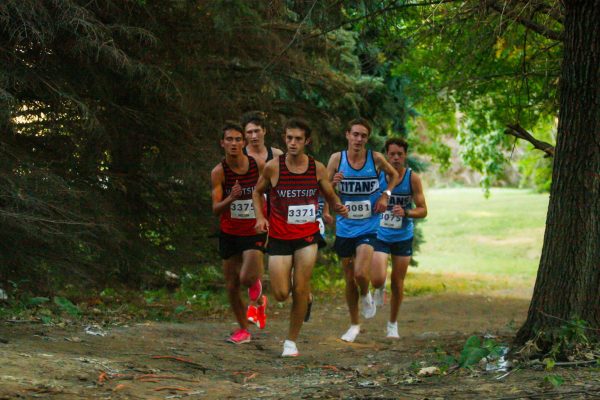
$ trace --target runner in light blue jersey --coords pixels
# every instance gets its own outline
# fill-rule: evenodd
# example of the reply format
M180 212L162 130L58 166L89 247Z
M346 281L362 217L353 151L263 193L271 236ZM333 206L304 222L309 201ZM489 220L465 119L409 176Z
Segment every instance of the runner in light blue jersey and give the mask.
M384 156L380 153L367 150L366 145L371 132L370 124L365 119L358 119L350 122L345 133L348 144L347 150L335 153L331 156L327 167L330 178L338 191L342 201L349 211L347 218L337 218L336 235L334 248L341 260L345 275L346 287L345 293L351 320L351 328L341 337L344 341L353 342L360 332L358 309L359 297L361 300L363 317L372 318L375 314L376 308L369 290L369 271L380 213L386 210L391 191L379 192L379 170L389 175L389 190L393 190L398 180L398 174L391 164L386 161Z
M413 218L425 218L427 214L427 208L420 177L405 166L408 144L403 139L397 138L387 139L385 146L385 153L388 160L399 174L401 182L393 188L387 209L381 216L372 258L371 275L371 282L376 289L376 293L384 288L386 277L388 261L388 256L392 254L392 262L391 287L392 295L390 303L390 318L387 324L387 330L386 337L391 338L399 338L397 323L397 317L403 297L403 290L404 280L412 254L413 228ZM390 178L383 173L380 182L381 189L385 190Z

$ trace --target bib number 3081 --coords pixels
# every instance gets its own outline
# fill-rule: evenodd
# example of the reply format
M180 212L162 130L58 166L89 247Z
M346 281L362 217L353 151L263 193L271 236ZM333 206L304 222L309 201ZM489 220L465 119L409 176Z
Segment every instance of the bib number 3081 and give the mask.
M401 229L402 225L402 217L397 216L392 213L392 211L388 210L382 214L380 222L380 226L383 227L395 229Z
M350 201L345 203L349 210L348 217L350 219L363 219L371 217L371 203L368 199L363 201Z
M240 219L252 219L256 218L254 208L252 203L252 199L248 199L246 200L237 200L231 203L230 208L231 218Z
M287 222L290 224L302 224L311 222L315 222L316 218L316 208L314 204L309 205L292 205L288 206L288 215Z

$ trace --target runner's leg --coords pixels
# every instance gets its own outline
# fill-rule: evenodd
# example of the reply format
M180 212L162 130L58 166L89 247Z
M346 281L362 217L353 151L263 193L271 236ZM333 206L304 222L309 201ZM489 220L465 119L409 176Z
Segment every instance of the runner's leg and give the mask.
M308 305L310 290L310 281L318 250L318 246L315 244L294 251L293 262L293 282L292 292L293 299L290 320L288 339L295 342L302 326Z
M269 274L272 293L276 300L281 302L286 300L289 297L291 285L291 272L293 255L271 255L268 262L269 268Z
M240 273L240 281L243 286L250 287L256 282L256 280L261 278L263 274L263 263L264 255L262 251L255 249L248 249L243 252L243 261ZM250 299L252 304L257 302L255 300ZM260 303L260 296L258 296L258 300Z
M359 325L358 303L359 297L358 287L356 284L354 272L354 266L352 258L342 258L342 265L344 272L345 282L346 280L345 295L347 304L350 315L352 325Z
M385 284L387 272L388 253L377 251L375 251L372 256L371 271L371 283L374 288L382 288Z
M354 260L354 276L355 280L360 292L360 295L363 296L367 295L369 291L369 270L371 266L372 257L374 251L372 246L367 244L360 244L356 249L356 254Z
M240 295L240 270L242 263L242 258L241 254L237 254L223 261L223 270L226 283L228 297L231 308L238 323L242 329L247 329L246 311Z
M390 304L390 322L396 322L400 306L403 299L403 293L404 281L411 258L411 256L396 256L392 255L392 266L391 283L390 283L392 294Z

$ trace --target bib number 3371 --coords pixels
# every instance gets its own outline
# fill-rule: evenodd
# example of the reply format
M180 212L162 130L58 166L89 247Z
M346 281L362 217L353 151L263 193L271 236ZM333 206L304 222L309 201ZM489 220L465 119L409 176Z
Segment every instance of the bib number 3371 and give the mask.
M368 199L364 201L350 201L345 203L349 210L348 215L348 219L363 219L371 217L372 213L371 212L371 203Z
M315 222L316 218L316 208L314 204L308 205L292 205L288 206L288 215L287 222L290 224L302 224L311 222Z
M246 200L237 200L231 203L230 208L231 218L240 219L252 219L256 218L254 208L252 203L252 199L248 199Z

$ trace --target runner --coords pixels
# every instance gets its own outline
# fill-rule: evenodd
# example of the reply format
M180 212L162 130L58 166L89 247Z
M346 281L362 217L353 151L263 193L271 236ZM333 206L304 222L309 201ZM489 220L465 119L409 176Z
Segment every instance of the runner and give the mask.
M258 162L261 167L276 156L283 154L282 150L272 147L267 147L265 144L265 137L267 133L266 121L264 117L264 113L257 111L253 111L244 114L241 119L241 123L243 128L247 143L243 150L244 154L252 156Z
M212 207L215 215L220 215L220 232L219 247L230 305L240 327L227 340L233 343L238 344L249 342L252 337L247 328L249 316L262 330L266 322L266 297L262 295L261 277L263 270L263 255L266 243L266 234L256 234L254 227L256 222L252 199L252 193L262 169L252 157L243 154L244 138L241 127L234 124L226 124L223 129L223 134L220 143L225 152L225 158L211 171L212 197ZM249 287L248 293L251 304L245 314L240 294L240 284Z
M347 332L341 337L343 341L353 342L360 332L358 309L359 295L361 301L362 313L365 318L372 318L377 311L369 290L369 272L379 218L377 214L386 210L390 195L398 180L398 173L385 159L381 153L367 150L366 145L371 132L370 124L365 119L355 119L348 124L346 135L348 146L347 150L335 153L331 156L327 167L329 176L349 211L348 218L337 217L336 229L335 250L341 260L344 271L346 286L345 294L351 321L351 325ZM380 195L379 186L379 173L381 169L390 176L388 189Z
M261 233L269 231L269 271L273 294L278 301L286 301L292 291L292 305L288 335L285 341L282 357L298 356L296 341L306 315L310 290L310 279L317 255L318 247L325 242L319 233L319 226L316 220L319 190L335 212L343 215L347 215L347 209L336 195L328 179L324 165L305 154L305 147L310 141L311 130L307 123L298 119L289 119L284 128L287 153L276 157L267 163L254 192L253 197L256 214L256 230ZM271 212L267 221L263 212L264 195L268 190L270 194Z
M377 239L374 247L375 251L372 259L371 282L376 289L384 286L387 272L388 256L392 254L392 261L390 315L386 330L387 338L399 338L397 323L397 318L400 306L403 299L403 290L404 280L412 254L414 218L425 218L427 214L427 208L420 177L405 166L408 147L407 142L399 138L387 139L385 146L386 157L398 173L400 177L400 182L393 190L386 212L382 215L377 233ZM389 177L381 173L380 182L380 188L383 190L387 188Z

